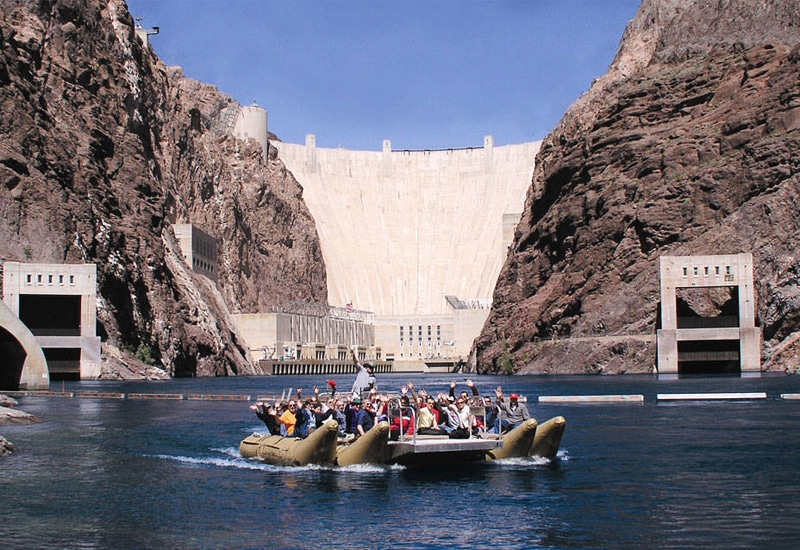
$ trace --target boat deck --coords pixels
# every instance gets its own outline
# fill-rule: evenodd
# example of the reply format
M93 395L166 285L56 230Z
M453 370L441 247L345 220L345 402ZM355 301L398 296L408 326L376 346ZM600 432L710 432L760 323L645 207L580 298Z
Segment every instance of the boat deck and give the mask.
M503 447L503 439L486 439L480 438L458 439L450 439L444 436L418 436L414 439L409 437L403 441L388 441L388 462L410 466L414 466L446 463L484 461L487 452Z

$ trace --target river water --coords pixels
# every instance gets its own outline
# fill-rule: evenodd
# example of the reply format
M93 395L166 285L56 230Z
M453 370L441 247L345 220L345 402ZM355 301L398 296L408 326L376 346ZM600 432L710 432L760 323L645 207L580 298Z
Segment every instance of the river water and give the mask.
M800 401L782 399L781 394L800 393L800 377L773 376L749 379L712 377L659 381L653 376L614 377L473 377L483 394L502 383L505 394L515 391L529 397L531 412L540 422L560 414L568 420L558 460L513 460L421 471L378 466L281 468L245 461L238 456L238 441L264 427L243 401L157 400L21 397L19 407L45 420L32 426L3 426L0 433L17 445L17 452L0 460L0 541L4 548L557 548L800 548ZM158 382L78 382L65 384L66 391L271 395L290 387L324 386L326 377L274 377L199 379ZM643 394L644 404L537 404L542 395L607 395ZM767 400L674 402L657 399L657 394L697 392L767 392ZM447 391L448 376L412 375L415 385L431 391ZM384 375L379 379L382 389L397 389L409 375ZM339 376L340 388L349 387L353 377Z

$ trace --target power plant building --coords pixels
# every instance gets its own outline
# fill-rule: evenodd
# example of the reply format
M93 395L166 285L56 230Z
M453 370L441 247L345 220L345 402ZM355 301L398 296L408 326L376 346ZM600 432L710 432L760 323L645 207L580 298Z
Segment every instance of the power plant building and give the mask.
M217 240L193 224L172 224L172 230L181 248L185 260L194 271L203 275L216 283L217 277Z

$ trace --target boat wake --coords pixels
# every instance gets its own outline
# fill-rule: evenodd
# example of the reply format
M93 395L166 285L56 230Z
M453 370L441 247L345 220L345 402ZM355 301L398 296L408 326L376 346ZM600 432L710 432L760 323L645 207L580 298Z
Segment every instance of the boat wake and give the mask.
M252 460L241 458L238 447L226 447L224 448L211 448L211 452L218 453L218 456L195 457L158 454L149 456L162 460L166 460L190 465L265 471L276 472L319 471L334 471L352 474L384 474L388 472L404 470L405 466L395 465L361 464L346 466L335 466L311 464L303 466L279 466L267 464Z
M268 470L272 469L270 466L256 462L224 455L220 456L196 457L156 454L158 455L149 455L158 459L171 461L189 465L222 467L225 468L234 468L252 470Z
M545 457L520 457L491 460L491 463L503 468L513 468L548 467L554 464L567 463L570 459L568 452L564 449L560 449L557 454L554 460L549 459Z
M267 464L253 460L242 458L237 447L210 448L215 455L198 457L167 455L163 454L147 455L161 460L166 460L196 466L205 466L276 472L319 471L334 471L346 474L370 475L405 470L406 466L394 464L357 464L345 466L338 466L311 464L302 466L279 466ZM539 457L508 458L489 461L485 464L493 464L498 467L511 469L548 467L554 463L563 463L571 461L567 450L560 449L555 460Z
M347 473L365 474L382 473L393 471L401 471L406 469L405 466L394 464L381 465L377 464L354 464L356 465L340 466L333 467L335 470Z

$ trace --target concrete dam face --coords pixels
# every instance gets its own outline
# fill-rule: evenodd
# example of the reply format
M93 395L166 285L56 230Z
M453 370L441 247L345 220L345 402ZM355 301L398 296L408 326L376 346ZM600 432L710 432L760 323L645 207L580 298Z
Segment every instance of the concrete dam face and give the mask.
M541 141L493 148L491 136L486 138L484 148L426 151L392 151L390 142L385 141L381 152L315 148L314 136L308 136L305 145L275 143L279 156L304 188L304 199L316 221L327 269L329 303L334 306L352 305L355 309L373 312L377 316L413 316L442 315L453 311L445 296L453 296L468 304L490 301L531 181L534 159Z
M494 147L492 136L485 137L483 148L418 151L393 151L387 139L379 152L316 148L314 135L308 135L305 145L274 143L282 160L304 189L304 199L315 220L327 271L329 305L371 313L376 345L389 358L402 361L417 361L438 357L465 358L489 313L494 288L522 211L527 190L531 184L535 156L542 142Z

